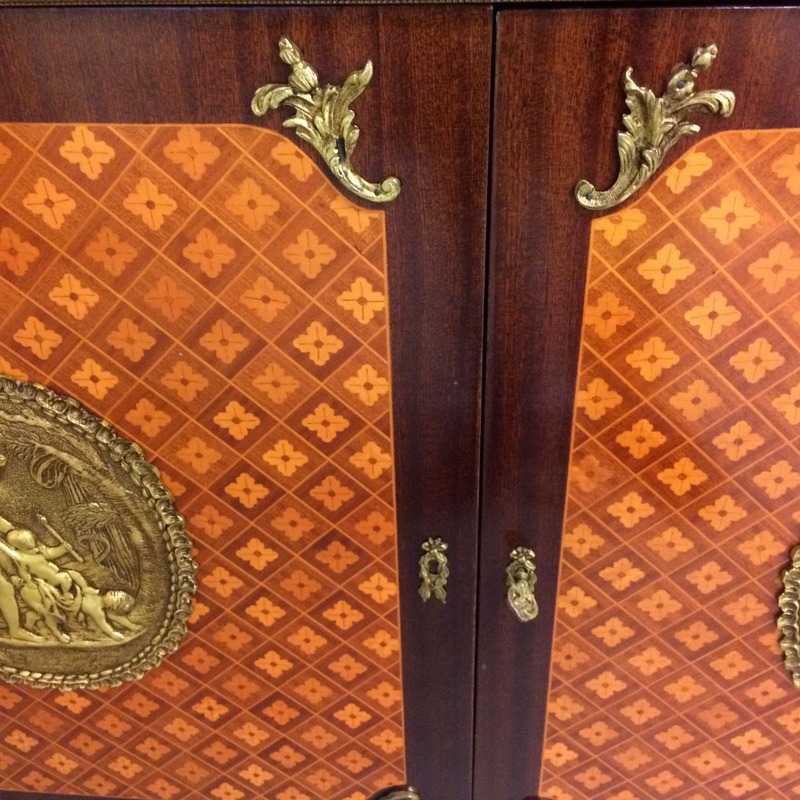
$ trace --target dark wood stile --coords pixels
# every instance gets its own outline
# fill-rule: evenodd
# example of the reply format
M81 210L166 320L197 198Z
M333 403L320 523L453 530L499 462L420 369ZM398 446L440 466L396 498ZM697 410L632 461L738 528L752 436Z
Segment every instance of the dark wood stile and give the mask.
M463 800L471 794L474 635L477 535L479 404L481 386L492 15L489 6L471 6L454 15L445 8L205 9L0 9L0 119L31 122L246 123L280 129L281 111L257 121L248 108L256 86L286 79L286 67L278 60L277 41L285 33L298 43L323 80L337 84L369 58L376 68L372 84L354 107L362 135L354 160L368 179L394 173L405 182L400 198L386 210L392 316L391 325L406 733L408 776L429 799ZM450 544L451 577L447 604L423 603L417 594L420 545L429 536L440 536Z
M561 534L591 214L580 209L571 192L578 179L586 178L604 189L612 183L618 167L615 139L625 108L619 81L625 68L632 65L635 80L659 93L672 66L687 59L695 47L716 42L720 54L712 69L698 81L698 87L733 89L737 106L730 120L696 115L704 135L727 129L800 127L800 63L794 43L800 18L798 9L705 9L572 10L502 11L498 14L496 90L494 116L488 333L480 565L475 800L521 800L537 795ZM537 553L539 619L520 624L505 605L504 571L511 548L527 544ZM685 139L665 160L669 165L691 144Z

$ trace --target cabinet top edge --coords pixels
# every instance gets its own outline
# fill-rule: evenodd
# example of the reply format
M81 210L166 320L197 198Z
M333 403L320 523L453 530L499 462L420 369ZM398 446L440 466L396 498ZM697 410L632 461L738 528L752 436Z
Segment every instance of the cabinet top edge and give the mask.
M234 7L267 8L285 6L311 6L404 5L473 5L489 7L494 4L489 0L0 0L0 8L38 9L71 7L92 8L127 7L152 8L207 7L205 8ZM529 2L529 0L503 0L504 3L510 2L516 4ZM555 3L565 0L537 0L538 2ZM578 2L581 0L566 0L570 2Z
M636 4L639 0L0 0L0 8L17 8L34 9L76 7L88 8L113 7L175 8L182 7L246 7L311 6L406 5L470 5L494 7L497 11L509 6L567 6L571 5L594 6L626 6ZM675 0L648 0L653 5L671 4Z

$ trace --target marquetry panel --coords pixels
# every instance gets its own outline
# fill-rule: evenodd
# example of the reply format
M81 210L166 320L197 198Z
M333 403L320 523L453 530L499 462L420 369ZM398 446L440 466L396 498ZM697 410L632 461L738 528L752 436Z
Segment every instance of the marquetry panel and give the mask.
M800 131L729 132L698 143L637 201L593 223L562 550L542 774L542 796L559 800L625 800L790 797L800 793L800 698L782 664L775 623L781 571L798 536L800 500Z
M194 542L199 588L189 633L178 652L136 684L97 692L61 693L0 685L0 760L3 789L158 798L238 800L256 795L284 800L357 800L405 779L383 213L349 203L290 141L274 133L247 126L7 125L0 129L0 371L74 396L143 447L174 494Z

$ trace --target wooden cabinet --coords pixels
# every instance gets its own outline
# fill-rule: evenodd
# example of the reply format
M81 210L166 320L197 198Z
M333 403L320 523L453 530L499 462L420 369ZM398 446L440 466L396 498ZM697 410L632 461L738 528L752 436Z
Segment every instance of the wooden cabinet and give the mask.
M799 783L794 690L776 646L774 605L800 509L792 487L772 498L754 479L777 466L784 482L800 470L794 425L771 405L792 394L797 336L792 328L798 210L787 182L797 173L795 134L722 133L800 128L800 64L792 47L800 17L795 9L559 8L425 5L413 7L2 9L2 123L131 126L127 136L149 141L145 126L240 126L279 133L282 111L257 122L248 109L256 86L286 80L276 49L279 36L290 35L325 82L336 84L371 58L373 82L354 107L362 135L353 161L366 178L396 173L404 182L400 198L385 208L385 260L374 246L372 266L388 275L392 415L367 419L393 446L397 549L368 553L398 580L403 712L387 712L388 723L404 731L405 779L430 800L552 797L556 800L734 797L752 800L791 796ZM337 731L328 717L372 688L370 671L319 711L276 679L274 695L232 703L234 714L269 727L269 745L243 748L225 719L199 743L184 745L106 694L88 705L30 693L29 707L11 699L0 735L7 789L154 798L176 786L182 797L365 798L381 787L380 777L403 772L402 757L382 757L371 740L379 726ZM619 168L615 140L625 108L619 81L629 65L637 83L660 93L672 66L712 42L720 55L697 87L733 90L737 106L729 120L697 114L702 133L687 160L691 139L679 142L654 180L609 218L580 209L572 192L579 178L610 186ZM506 567L516 546L536 552L538 618L522 624L506 603ZM428 536L448 542L447 604L419 598L418 558ZM691 265L692 281L662 292L639 271L669 244ZM343 738L302 766L282 766L269 755L284 746L312 753L297 737L315 721ZM203 687L222 700L221 684L202 680L177 653L164 666L190 686L191 701L171 700L154 716L191 715ZM762 338L783 359L779 373L749 382L730 361ZM0 287L15 304L48 312L33 272L15 278L0 260ZM681 365L649 380L625 358L658 339ZM599 379L622 399L611 418L576 411L576 396ZM642 421L663 437L663 450L639 463L616 439ZM746 522L717 530L698 513L739 491L748 501ZM738 463L712 441L745 421L765 446ZM188 646L210 646L250 679L258 675L248 655L229 653L211 638L222 627L199 622ZM683 414L669 399L700 384L720 398L707 417ZM198 533L199 565L237 567L235 547ZM606 337L581 322L601 301L625 309ZM191 786L187 763L214 760L216 739L236 755ZM10 131L35 163L55 149L33 128ZM728 328L694 326L685 315L707 303L730 314ZM672 528L690 545L677 561L661 558L651 542ZM775 251L786 279L766 286L749 267ZM641 526L607 511L634 496L653 509ZM110 746L97 722L113 712L136 730ZM309 614L311 631L336 641L337 654L358 655L358 636L323 630ZM744 203L760 217L741 239L724 220ZM65 392L71 388L33 358L21 359L28 374ZM316 564L313 546L299 554L285 549L335 590L337 577ZM7 227L31 224L3 188L0 205ZM695 624L715 638L693 651L675 637ZM354 748L377 763L355 778L342 760ZM265 633L264 646L291 656L288 628ZM45 705L62 725L52 736L28 720ZM658 476L679 467L696 476L676 492ZM0 358L18 357L11 328L0 326ZM304 662L305 674L326 685L328 660ZM247 779L252 762L275 773L260 786ZM603 546L573 546L581 523ZM196 285L224 299L228 284L215 278ZM148 453L169 473L171 449L152 447ZM763 183L780 157L784 190ZM213 497L220 485L193 477L197 495ZM725 235L698 221L708 212L730 227ZM289 706L285 724L265 712L274 701ZM399 659L391 672L368 656L369 669L399 679ZM242 602L214 604L234 621ZM62 261L84 268L65 239ZM703 570L711 565L720 582L701 586ZM126 758L149 775L125 778ZM257 533L270 518L242 515ZM366 697L364 708L382 721L380 705ZM348 533L332 524L324 545ZM375 614L397 621L397 604ZM81 750L96 740L102 745L95 758ZM34 770L42 777L36 786L21 780ZM121 407L109 406L130 436ZM636 217L626 241L624 214ZM82 344L99 345L88 328ZM339 782L326 785L317 767Z
M501 10L497 22L489 296L479 592L475 797L668 797L789 796L792 778L743 742L756 729L793 763L799 760L786 725L798 702L775 646L779 576L797 529L787 510L797 506L792 492L773 505L743 468L721 455L707 431L724 416L727 427L745 418L744 399L762 395L766 383L739 383L736 398L692 422L668 400L697 381L730 380L731 359L757 336L739 320L724 337L740 336L730 353L712 335L707 340L683 317L714 291L753 311L752 320L781 316L754 285L743 291L729 260L738 255L743 269L771 251L748 250L740 238L711 237L717 248L694 257L703 288L661 294L636 270L676 236L677 223L693 241L707 227L687 220L719 205L733 185L687 199L657 178L651 199L636 198L620 209L664 208L658 241L636 250L652 232L623 246L620 258L597 226L590 246L592 215L579 208L571 191L580 177L610 187L618 169L615 136L625 109L619 80L630 65L636 82L660 93L671 68L702 44L717 43L720 56L697 87L734 90L737 108L727 121L697 114L703 137L722 130L793 128L798 125L797 60L781 58L799 18L795 10ZM621 407L632 425L652 411L677 423L665 436L663 463L639 467L614 438L624 432L575 408L575 391L585 391L600 376L629 388ZM533 547L538 567L539 618L524 625L513 618L503 601L503 573L512 547ZM719 163L720 177L764 169L769 175L782 147L764 153L764 164L748 161L746 141L759 151L757 134L694 149ZM581 325L588 274L587 309L623 285L631 321L608 340ZM647 381L624 359L654 337L671 338L683 364ZM754 501L747 520L718 532L697 515L703 507L741 490ZM692 462L706 464L707 480L679 497L655 476L677 461L690 441ZM608 506L653 484L653 516L631 527L607 512ZM672 526L694 542L686 562L665 560L647 543ZM585 492L566 476L588 456L606 474L607 487ZM738 579L706 594L685 576L713 563ZM737 546L766 530L776 555L756 565ZM718 639L690 650L674 637L696 622ZM581 522L606 542L583 558L575 530ZM658 591L675 601L670 613L648 615L641 606ZM758 596L759 613L732 620L733 605L747 595ZM620 622L626 639L602 641L603 626L612 618ZM635 659L644 652L672 663L653 672ZM694 142L683 140L666 162L686 168L679 156ZM758 472L780 458L765 444ZM567 645L582 663L573 670L565 668ZM724 657L740 663L741 673L711 662ZM792 333L780 345L795 365ZM755 699L759 685L768 694L774 680L776 697ZM614 566L629 574L612 587ZM765 432L780 422L759 417ZM786 457L797 469L797 453L791 448ZM791 137L782 146L795 153Z
M5 145L65 195L96 198L102 223L87 223L95 236L103 225L154 251L175 286L228 308L232 327L243 326L247 308L232 308L232 293L253 287L252 265L295 303L312 297L314 313L338 320L336 297L327 311L313 286L327 284L327 270L341 273L338 262L274 270L289 240L260 253L276 230L243 226L225 246L258 253L249 267L202 270L181 256L180 233L167 257L169 221L154 233L58 152L77 124L114 149L115 156L97 166L103 178L119 186L117 165L122 154L165 195L189 198L196 219L228 214L193 177L162 153L183 127L212 142L220 156L201 183L228 157L245 159L253 181L301 219L295 238L307 229L332 249L351 239L348 259L366 260L372 289L387 297L376 276L388 264L391 337L397 511L400 531L395 552L391 527L346 546L358 560L344 571L331 571L315 557L312 541L272 541L271 523L226 500L224 481L190 472L161 433L156 441L125 419L125 402L82 395L66 353L53 364L18 346L11 327L33 315L79 348L92 347L94 361L145 391L151 403L175 417L184 402L159 383L153 364L173 356L203 373L204 354L182 334L193 309L170 321L145 301L160 279L134 296L101 264L89 257L73 232L55 232L21 204L40 176L9 174L2 193L30 178L16 202L6 197L3 226L54 258L21 268L0 267L0 294L11 311L2 335L3 356L18 373L74 395L139 442L160 467L189 489L177 501L187 517L200 564L198 601L213 610L193 626L181 657L199 647L219 663L164 665L174 677L169 691L139 684L154 712L126 710L118 689L67 705L57 692L7 686L3 788L62 794L177 796L363 797L407 777L433 796L468 797L471 783L478 486L479 399L481 390L492 22L490 8L476 5L454 14L443 8L8 9L1 10L3 82L0 118L10 124ZM320 216L307 205L313 192L270 155L274 145L256 147L262 130L278 132L287 109L257 120L249 109L254 90L267 82L286 83L288 68L278 58L278 41L290 35L325 82L338 85L371 58L375 77L353 107L362 133L353 161L368 179L396 173L403 181L402 193L385 218L385 239L368 236L384 215L341 194L357 229ZM355 625L336 628L295 593L279 600L263 577L270 569L238 558L242 526L275 553L311 559L300 570L328 592L331 609L341 600L357 610ZM133 322L159 344L136 364L110 344L100 322L108 292L116 292ZM421 543L431 535L451 542L448 604L423 604L417 593ZM68 272L102 298L81 321L52 303L46 284L60 281L54 271ZM383 600L367 612L347 590L351 569L362 573L367 562L392 582ZM227 372L240 406L267 424L269 399L254 396L251 376L233 361ZM378 443L392 437L388 396L349 417L351 430L367 422ZM305 670L292 685L311 679L315 697L286 694L291 671L254 669L253 660L270 651ZM198 439L219 452L246 452L253 438L221 442L209 416L187 413ZM352 336L371 329L368 365L388 364L386 328L375 327L380 315L369 325L335 323ZM256 600L250 582L287 613L272 627L246 613ZM329 184L311 147L300 163L289 138L282 147L299 164L300 178L313 171L313 191ZM385 658L356 644L380 635L381 620L402 628L402 703L398 636L383 637ZM203 581L220 566L244 585L225 598ZM190 521L206 504L237 524L223 532ZM198 689L228 708L216 721L197 715ZM228 622L245 633L239 652L221 643ZM362 708L363 725L334 718L350 702ZM149 269L144 262L120 270L120 279L139 280ZM343 543L343 527L329 521L315 532ZM268 322L250 317L243 336L262 335ZM373 743L380 718L393 733L382 745ZM224 687L233 671L244 690L239 697ZM382 507L392 504L392 483L382 480ZM265 476L268 468L259 455L251 466ZM42 243L58 233L62 252ZM303 367L295 380L317 380ZM308 631L289 643L301 621ZM305 613L288 626L293 607ZM398 619L397 579L404 602ZM259 157L275 174L260 174ZM62 126L43 133L39 123ZM294 438L294 450L312 452ZM248 698L247 684L262 687ZM174 351L160 344L175 337Z

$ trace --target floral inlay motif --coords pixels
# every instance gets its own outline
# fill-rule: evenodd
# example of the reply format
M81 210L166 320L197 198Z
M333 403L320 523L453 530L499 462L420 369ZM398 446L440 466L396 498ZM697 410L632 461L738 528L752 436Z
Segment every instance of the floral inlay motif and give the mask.
M229 495L237 500L247 509L252 509L261 500L269 494L269 489L260 483L247 472L243 472L231 483L226 486L224 491Z
M324 242L320 238L315 232L309 229L303 229L295 241L283 250L282 254L285 259L299 268L303 275L310 279L316 278L321 272L324 267L333 262L336 257L336 253L334 249Z
M220 149L210 141L203 139L199 130L192 127L183 127L178 130L176 138L170 141L163 149L164 155L173 163L180 167L187 176L194 180L198 180L204 176L209 166L216 162L220 155Z
M586 388L578 391L575 405L584 412L589 419L596 421L602 418L610 409L614 408L622 403L622 396L614 390L601 378L596 378L590 382Z
M564 536L563 544L564 548L569 550L575 557L582 558L588 555L594 550L599 548L603 545L605 540L594 532L588 525L582 522Z
M340 415L327 403L321 403L315 408L313 413L303 418L302 422L303 426L314 432L323 442L328 443L332 442L338 434L346 429L350 426L350 422L344 417Z
M0 230L0 261L10 272L18 277L23 277L27 272L29 267L40 255L39 250L31 243L25 240L11 228L3 226Z
M778 177L786 180L786 188L794 195L800 194L800 144L797 144L790 153L786 153L777 158L771 165L772 172Z
M704 417L706 413L719 407L722 403L721 397L709 387L704 379L695 379L685 390L672 395L669 399L670 406L678 410L686 421L696 422Z
M194 303L192 295L187 291L183 289L169 276L162 276L145 295L145 302L158 311L171 322L177 321Z
M157 185L148 178L144 177L138 181L134 191L123 200L123 207L133 215L137 217L150 229L154 231L160 230L165 223L167 218L175 212L178 207L177 202L169 195L160 191Z
M212 353L222 362L226 364L231 364L250 343L247 337L237 331L225 320L219 320L214 323L209 331L201 336L200 341L201 346Z
M169 424L172 418L164 411L156 407L151 401L146 398L142 398L138 402L131 410L126 413L125 419L138 428L147 436L151 438L158 435L165 426Z
M87 358L71 376L72 382L86 390L94 399L103 400L106 396L119 382L118 377L104 368L95 359Z
M209 386L209 381L184 361L177 361L170 370L161 380L161 384L174 392L178 397L186 402L193 402L199 394Z
M680 361L679 355L668 347L661 337L655 336L644 342L641 348L635 350L625 357L625 361L632 367L637 370L642 378L649 382L657 380L665 370L669 369Z
M65 273L59 283L50 290L48 296L56 305L65 309L68 314L77 320L83 320L100 300L99 295L93 290L85 286L71 273Z
M800 383L797 383L788 393L783 393L774 399L771 404L773 408L780 412L790 424L795 425L800 424Z
M614 335L619 327L624 326L634 318L634 313L627 307L623 305L619 299L613 292L607 291L602 294L593 305L588 306L584 313L584 324L592 328L601 339L607 339Z
M702 508L698 511L698 515L710 525L715 531L720 532L726 530L730 525L743 519L747 516L747 511L738 505L732 496L726 494L721 496L710 505Z
M44 323L35 316L29 316L21 328L14 333L13 340L24 347L28 348L36 357L42 360L48 359L52 353L63 341L63 337L56 332L46 327Z
M349 462L364 472L369 478L376 479L380 477L383 473L391 467L392 462L391 455L383 451L375 442L368 441L361 450L350 457Z
M126 358L135 363L139 362L156 343L156 339L146 331L141 329L134 321L126 317L122 319L117 327L107 335L106 342L114 348L120 351Z
M217 278L222 272L225 267L233 261L236 255L236 251L223 241L210 229L203 227L198 232L194 239L183 248L182 255L191 263L197 265L209 278Z
M612 477L612 472L608 469L593 455L587 455L578 462L571 465L569 469L568 480L576 485L582 492L591 492L603 485Z
M245 226L253 232L257 232L261 230L269 218L276 214L280 207L279 201L264 191L260 185L252 178L247 177L239 185L236 192L225 201L225 207L243 222Z
M54 230L58 230L63 226L66 219L77 207L76 201L66 193L60 192L52 182L46 178L42 177L35 182L32 192L23 199L22 204L28 211L40 217L48 227Z
M356 531L365 537L374 545L380 545L388 539L396 534L396 527L393 521L389 520L380 512L375 511L371 511L365 519L359 521L355 526Z
M759 488L763 490L770 499L775 500L781 498L788 492L800 486L800 472L795 471L790 463L783 458L765 470L755 475L753 481Z
M259 276L251 287L243 292L240 298L243 305L253 311L265 322L272 322L278 315L282 311L290 305L291 299L288 294L276 288L272 281L264 276Z
M646 224L648 218L640 208L628 208L606 217L601 218L595 221L595 229L601 231L608 244L614 247L618 246L628 238L629 233L637 230Z
M718 206L711 207L700 216L700 221L713 232L720 243L727 245L734 241L745 231L758 224L761 219L761 213L755 208L748 204L748 200L738 189L734 189L721 198Z
M231 400L224 409L216 414L213 418L214 423L225 430L233 437L239 441L243 440L262 423L260 418L246 409L240 402Z
M341 350L344 344L336 335L330 334L325 326L319 322L312 322L308 327L305 333L300 335L293 340L293 344L301 353L305 353L316 366L324 366L334 354Z
M137 251L130 243L121 239L119 235L107 227L102 227L95 238L85 247L85 253L95 262L101 265L107 272L116 277L122 275L127 265L135 259Z
M255 388L266 394L270 401L277 404L281 404L294 392L300 387L300 382L288 373L277 363L269 363L262 373L252 380L252 384Z
M676 461L673 466L659 472L657 476L659 481L665 484L677 496L682 496L708 480L708 475L696 466L690 458L684 457Z
M764 444L765 440L761 435L753 430L748 422L743 419L733 424L729 430L714 437L713 444L724 452L725 457L734 462L738 461L754 450Z
M330 511L336 511L345 503L352 499L355 495L353 491L347 486L341 483L336 477L331 475L324 478L320 484L311 489L309 493L311 497L323 504Z
M720 291L713 291L703 300L701 304L692 308L685 313L684 317L689 324L696 328L701 336L708 341L712 340L724 330L741 319L741 312L729 303L726 297Z
M341 293L337 298L337 305L350 312L357 321L363 324L371 322L377 313L383 311L386 305L386 299L383 293L375 290L369 281L363 277L359 277L352 284L349 289Z
M693 179L701 176L710 170L713 165L712 159L705 153L695 150L683 157L668 170L665 176L665 182L668 188L676 195L681 194L692 183Z
M23 381L29 381L29 376L23 371L13 366L7 359L0 357L0 374L15 378L15 379Z
M779 243L772 248L767 255L751 263L748 267L748 273L761 282L762 287L769 294L774 295L784 289L788 283L800 277L800 259L788 243L784 241Z
M659 447L667 441L665 436L654 428L653 424L648 419L639 419L631 428L616 436L616 442L628 449L629 454L636 459L640 459L646 457L652 449Z
M84 175L91 180L97 180L103 171L103 167L111 162L116 154L114 148L96 137L87 126L77 126L73 131L71 137L64 142L59 149L59 153L66 161L77 166Z
M379 212L359 207L354 205L338 194L329 204L330 209L345 221L346 224L356 233L364 233L370 226L373 220L379 216Z
M344 388L357 396L360 402L369 407L375 405L381 397L387 394L389 390L388 380L380 375L374 367L368 364L359 368L356 374L343 382Z
M579 587L572 587L557 598L557 607L561 609L569 616L573 618L581 616L583 612L597 605L597 601Z
M734 355L729 359L729 363L740 372L746 381L751 384L759 382L770 372L785 364L785 357L776 350L765 337L759 337L743 350Z
M291 476L300 468L308 462L308 457L303 453L297 450L285 439L281 439L269 450L263 454L263 460L281 474L287 477Z
M305 182L310 178L313 173L312 161L301 151L291 143L285 141L276 144L270 152L270 155L280 164L289 168L291 175L298 181Z
M620 500L608 506L608 511L612 516L616 517L625 528L631 528L637 525L640 521L649 517L655 513L655 508L650 504L644 500L638 492L630 492Z
M695 273L696 267L687 259L682 256L678 248L671 242L661 247L654 257L643 262L637 267L638 274L645 280L650 282L654 290L660 295L666 295L681 281L686 279Z
M177 453L178 458L180 459L195 472L202 475L209 471L221 458L221 453L198 436L192 436L184 446Z

